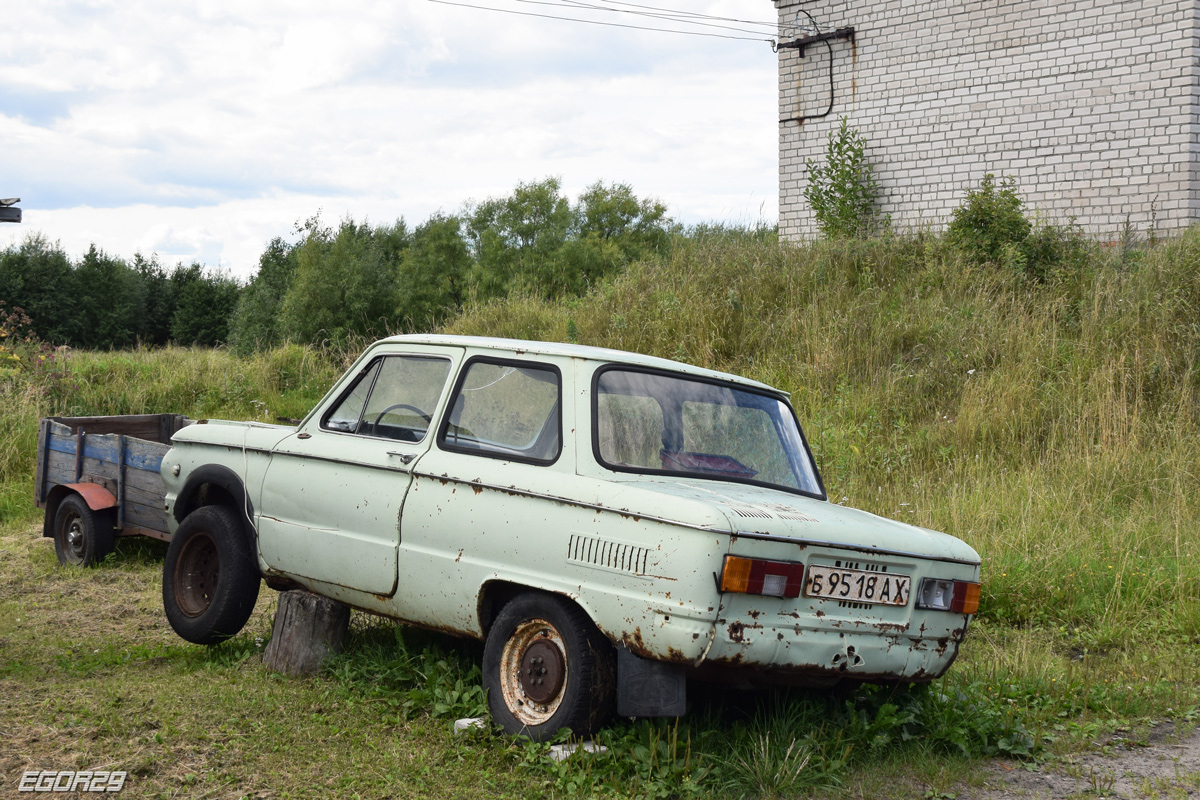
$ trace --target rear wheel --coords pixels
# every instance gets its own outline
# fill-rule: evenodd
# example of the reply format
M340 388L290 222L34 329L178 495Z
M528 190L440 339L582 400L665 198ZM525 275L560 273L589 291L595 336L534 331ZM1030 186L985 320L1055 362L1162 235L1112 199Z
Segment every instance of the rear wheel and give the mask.
M504 607L489 630L483 660L483 678L493 719L507 732L538 741L548 740L564 727L581 736L597 730L610 716L615 699L615 657L612 647L580 608L562 597L532 591L518 596Z
M93 511L79 494L70 494L62 500L55 515L53 529L56 554L60 564L80 566L91 566L103 560L113 548L115 536L113 514L110 509Z
M163 603L167 618L175 632L187 641L199 644L214 644L236 635L245 625L257 601L261 576L243 532L237 512L225 506L204 506L192 512L179 526L169 545L164 564L163 581Z

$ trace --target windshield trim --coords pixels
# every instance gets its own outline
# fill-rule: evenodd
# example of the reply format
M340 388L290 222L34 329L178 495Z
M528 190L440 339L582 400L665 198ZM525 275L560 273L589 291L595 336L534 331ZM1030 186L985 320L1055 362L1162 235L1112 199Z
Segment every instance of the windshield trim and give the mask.
M589 423L593 457L598 465L614 472L641 475L693 478L709 481L730 482L760 487L821 500L828 498L821 474L799 421L786 393L778 391L766 391L738 383L687 373L619 363L608 363L597 368L592 375ZM815 493L774 483L747 478L740 478L723 475L717 478L712 473L624 466L609 463L601 456L599 436L599 380L608 371L619 371L645 374L706 384L777 400L786 408L794 423L806 456L809 460L820 492Z

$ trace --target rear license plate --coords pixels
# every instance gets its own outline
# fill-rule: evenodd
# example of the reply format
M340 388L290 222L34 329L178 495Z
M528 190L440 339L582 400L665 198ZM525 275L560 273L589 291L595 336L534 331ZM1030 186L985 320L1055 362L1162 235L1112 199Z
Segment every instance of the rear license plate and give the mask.
M903 606L908 603L911 580L909 576L880 572L875 572L813 565L806 570L804 596L861 603Z

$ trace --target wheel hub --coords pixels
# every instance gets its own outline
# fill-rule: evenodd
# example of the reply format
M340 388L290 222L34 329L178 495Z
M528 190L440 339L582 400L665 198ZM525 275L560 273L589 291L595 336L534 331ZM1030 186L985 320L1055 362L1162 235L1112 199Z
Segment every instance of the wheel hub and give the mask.
M66 539L69 547L72 551L81 552L84 540L84 534L81 528L80 522L77 518L72 523L67 533Z
M521 622L505 641L501 652L500 687L504 705L522 725L532 726L545 724L554 716L562 703L566 687L571 678L565 655L566 650L561 634L546 620L535 618Z
M564 663L562 654L558 647L547 638L536 641L526 649L521 660L520 673L521 686L528 698L536 703L544 703L558 694L562 687L564 674Z
M189 540L177 559L174 577L174 592L178 608L189 617L197 617L204 613L211 604L216 590L220 572L219 556L214 539L208 533L198 533Z

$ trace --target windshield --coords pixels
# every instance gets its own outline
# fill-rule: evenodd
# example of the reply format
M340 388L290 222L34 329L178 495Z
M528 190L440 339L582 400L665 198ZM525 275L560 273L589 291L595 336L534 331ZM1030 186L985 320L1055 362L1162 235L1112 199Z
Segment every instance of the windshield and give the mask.
M761 484L818 496L824 495L817 473L790 407L777 397L738 388L734 385L629 369L609 368L600 371L596 384L593 439L598 460L615 470L675 474Z

